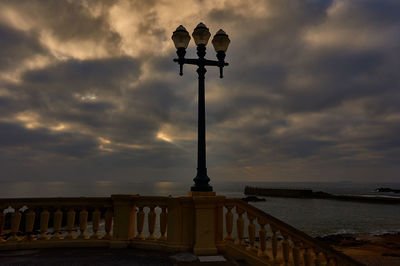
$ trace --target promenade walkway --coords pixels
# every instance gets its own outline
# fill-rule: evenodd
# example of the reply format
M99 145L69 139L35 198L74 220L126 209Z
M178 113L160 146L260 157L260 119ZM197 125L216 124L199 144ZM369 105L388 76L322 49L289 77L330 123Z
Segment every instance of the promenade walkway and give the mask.
M182 266L188 265L199 266L210 266L214 265L229 266L242 266L249 265L241 261L236 261L231 258L226 258L218 255L213 261L200 261L207 256L199 257L189 253L183 253L176 255L170 253L159 251L146 251L130 248L119 249L101 248L49 248L47 249L15 250L13 251L0 251L0 266L19 266L23 265L36 266L65 266L69 265L78 266L104 266L108 265L119 266L167 266L171 265ZM227 261L218 261L218 259L224 259Z
M53 266L74 265L87 265L93 266L114 265L163 266L173 265L172 261L169 258L170 254L158 251L141 251L133 249L121 249L99 248L54 248L49 249L24 250L8 251L0 251L0 265L5 266L27 265L38 266L49 265Z

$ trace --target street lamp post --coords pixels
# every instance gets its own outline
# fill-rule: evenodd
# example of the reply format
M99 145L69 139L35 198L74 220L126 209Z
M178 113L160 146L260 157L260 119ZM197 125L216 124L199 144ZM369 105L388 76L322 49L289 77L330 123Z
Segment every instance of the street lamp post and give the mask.
M229 45L230 41L227 34L222 30L220 29L213 38L212 43L217 54L217 60L211 60L205 59L206 50L206 46L211 35L208 28L203 23L199 23L192 34L192 35L197 46L197 54L199 58L195 59L191 59L185 58L186 50L190 40L189 32L181 25L173 32L172 39L174 42L177 52L178 58L173 60L173 61L178 63L180 67L180 75L183 75L183 65L186 64L197 65L198 81L198 151L197 174L193 181L196 183L191 187L191 191L212 191L212 187L209 184L210 179L207 174L206 161L206 141L205 118L205 76L206 70L205 66L217 66L220 70L220 78L223 78L223 67L229 65L224 61L225 57L225 53Z

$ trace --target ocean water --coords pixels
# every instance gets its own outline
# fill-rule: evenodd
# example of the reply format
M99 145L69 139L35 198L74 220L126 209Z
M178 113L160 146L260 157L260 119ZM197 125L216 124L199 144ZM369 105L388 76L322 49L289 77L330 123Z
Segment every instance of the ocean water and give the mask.
M256 202L251 204L287 223L313 236L322 236L331 234L348 233L383 234L387 233L400 232L400 204L386 204L366 203L320 199L308 199L267 197L265 202ZM54 197L109 196L113 194L133 194L166 196L171 195L175 196L186 195L192 183L172 182L119 182L107 181L85 182L68 182L58 181L56 182L0 182L0 198L39 197ZM379 187L389 187L395 189L400 189L400 183L368 183L334 182L325 183L318 182L231 182L213 184L215 192L230 197L244 197L243 191L246 185L273 188L283 188L312 189L316 191L322 191L334 194L361 195L382 195L400 198L400 194L388 193L377 193L373 191Z

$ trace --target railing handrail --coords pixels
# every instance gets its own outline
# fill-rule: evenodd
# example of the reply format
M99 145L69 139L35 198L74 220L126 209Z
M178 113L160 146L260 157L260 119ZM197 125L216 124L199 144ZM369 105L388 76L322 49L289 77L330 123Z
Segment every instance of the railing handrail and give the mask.
M111 197L54 197L48 198L0 198L0 208L7 208L12 205L23 206L27 206L34 207L32 206L51 207L56 207L61 204L63 207L74 206L78 207L85 206L97 206L101 204L104 207L112 207L112 201Z
M168 199L172 198L171 197L163 196L142 196L138 195L140 196L134 201L140 206L143 205L149 206L153 206L166 207L168 204Z
M47 197L41 198L0 198L0 208L6 208L11 205L16 205L39 206L55 206L59 205L68 206L77 206L77 207L85 205L86 206L91 205L89 204L97 205L101 203L106 203L107 206L111 206L112 202L112 197ZM129 199L141 205L167 206L169 197L165 196L143 196L137 195L137 197L133 197Z
M354 265L363 265L363 264L342 253L335 250L328 245L314 238L303 232L280 220L253 206L242 200L238 198L227 198L224 203L232 204L249 212L256 218L260 217L266 221L266 225L268 223L277 229L295 237L309 245L309 246L314 248L316 246L319 251L325 253L330 257L333 255L333 257L339 257L340 259L350 263Z

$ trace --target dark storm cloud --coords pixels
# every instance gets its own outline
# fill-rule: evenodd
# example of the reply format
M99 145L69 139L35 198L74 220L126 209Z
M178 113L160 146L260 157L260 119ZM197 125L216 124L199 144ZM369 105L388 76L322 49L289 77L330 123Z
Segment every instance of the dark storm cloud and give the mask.
M6 70L20 65L22 61L31 57L35 55L42 55L46 54L46 49L42 46L38 40L38 35L34 31L30 32L26 32L15 29L8 26L0 22L0 64L0 70Z
M33 151L47 151L52 153L75 157L82 157L91 153L97 149L98 143L89 137L80 134L60 133L53 133L46 129L42 128L31 130L25 128L15 123L0 123L0 149L10 149L14 148L25 149Z
M220 26L227 31L232 41L226 58L230 65L225 70L225 78L220 80L216 69L208 68L206 85L207 97L207 127L209 165L221 178L294 179L302 177L334 179L341 170L343 175L351 168L349 179L362 180L371 164L382 170L387 169L387 178L394 180L396 166L399 162L400 80L398 73L400 66L400 4L396 0L377 1L260 1L257 7L251 2L229 2L215 7L209 2L199 15L213 32ZM86 177L97 174L103 178L119 175L122 179L132 176L179 179L187 175L187 167L195 169L197 92L195 66L184 66L184 76L178 77L178 66L171 61L176 56L174 49L164 49L163 42L168 41L173 30L165 27L165 8L156 1L137 2L91 1L86 2L56 1L4 1L5 6L16 10L33 25L29 30L18 30L7 24L0 26L4 56L10 60L0 61L0 68L8 68L12 60L17 67L25 58L51 53L51 44L40 38L48 33L61 44L74 44L70 54L57 58L56 52L46 66L26 68L17 81L0 80L1 139L2 159L18 158L19 151L13 147L23 147L19 159L49 158L54 167L44 170L45 165L28 167L37 175L67 177L74 173L69 168ZM119 5L131 12L134 19L128 17L126 25L111 20L120 15ZM94 57L90 50L104 46L108 54ZM23 179L23 172L14 170L15 164L8 164L8 172ZM209 44L206 57L214 59L215 53ZM195 54L192 42L186 56L191 57ZM256 169L250 174L242 169ZM96 45L86 46L88 41ZM134 43L143 38L143 43ZM65 129L58 130L65 123Z
M62 0L58 1L46 0L37 0L5 1L1 4L5 7L10 7L17 10L22 17L29 22L34 22L32 26L37 29L45 29L50 31L52 36L63 42L83 41L88 40L96 42L99 45L104 45L109 53L118 55L121 38L118 33L111 28L107 20L107 15L103 12L114 4L114 1L72 1ZM94 16L90 11L90 8L96 8L101 10L99 15Z
M114 132L117 139L120 132L128 131L131 137L145 136L149 134L148 130L152 131L158 126L151 126L154 121L145 118L151 113L148 106L153 102L145 103L152 98L140 98L141 90L137 91L133 99L139 99L133 105L129 101L126 106L122 105L126 96L126 91L133 90L129 84L137 81L140 71L140 62L129 57L114 58L93 60L72 60L42 69L26 72L23 76L23 86L16 88L20 93L20 97L30 104L30 109L39 112L46 121L61 121L75 123L83 127L88 127L95 131L102 130L105 135L109 131ZM92 102L89 97L96 97ZM120 112L119 107L125 111Z
M382 121L390 113L384 109L398 113L396 101L399 101L399 76L392 71L398 68L399 50L400 19L392 10L399 10L398 2L390 1L378 3L371 1L333 2L303 1L290 5L284 1L272 2L269 18L256 19L236 14L234 9L213 10L210 14L210 18L220 23L232 24L231 29L235 27L247 27L237 41L237 46L232 45L227 57L231 64L226 71L226 77L230 75L242 78L225 78L228 83L227 97L211 103L211 123L237 123L253 115L254 121L242 123L244 128L216 128L217 133L232 139L232 146L227 150L221 146L227 143L215 143L214 148L227 154L230 160L254 165L258 163L275 162L277 157L285 161L289 159L324 158L333 165L341 165L343 161L358 162L371 162L386 165L386 159L393 150L397 150L398 136L390 121ZM305 40L306 33L323 26L324 34L339 29L339 33L349 30L353 40L362 37L362 33L368 32L370 37L358 47L341 42L318 47ZM313 121L313 114L319 114L323 112L326 117ZM287 129L285 134L275 133L273 129ZM299 118L297 123L290 118L294 115ZM385 36L379 35L382 31L388 32ZM244 140L245 136L251 136L251 140ZM285 121L282 125L276 124L277 121ZM305 126L310 123L315 123L313 127ZM375 40L375 36L386 37ZM354 108L349 107L354 102Z
M112 94L119 93L126 83L137 78L140 70L140 65L135 59L128 57L118 57L114 58L89 60L76 60L72 59L65 62L61 62L42 69L25 72L22 77L25 84L35 85L38 91L45 85L49 86L52 90L67 91L68 93L75 92L83 92L86 90L93 90L93 92L103 92Z
M292 5L283 2L273 2L271 18L257 20L243 17L246 23L234 16L234 10L220 10L211 12L211 19L223 22L231 22L240 27L241 23L250 29L238 40L240 45L246 45L228 53L238 54L227 71L234 76L242 76L239 80L234 79L228 80L230 87L239 88L232 93L245 94L242 106L251 105L258 99L246 99L246 93L241 91L253 92L248 97L258 98L274 108L281 109L286 112L317 111L337 105L346 99L364 97L368 95L379 94L388 89L387 82L391 84L399 82L391 74L391 69L398 67L397 63L390 62L390 58L394 56L399 57L396 49L388 49L383 45L372 50L364 51L357 51L351 50L346 45L329 48L312 48L304 42L304 34L314 26L323 23L332 24L343 23L343 29L349 26L340 19L328 17L326 12L329 2L309 1L297 2ZM386 14L388 7L375 10L374 4L355 1L358 4L349 4L351 11L342 17L359 30L364 29L376 29L378 32L380 27L397 27L397 32L400 32L398 24L400 20L396 17L392 17L394 13ZM311 83L305 88L294 88L292 84L286 83L290 75L312 79ZM283 96L273 102L268 100L270 91ZM396 9L397 3L381 4ZM387 15L392 18L383 20L376 19ZM363 77L368 78L368 82L362 81ZM397 26L390 24L397 20ZM254 24L254 29L247 24ZM285 5L289 9L282 9ZM242 66L246 61L246 67Z

